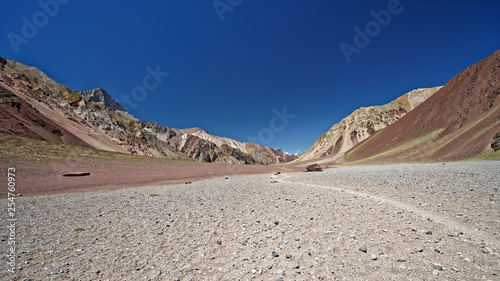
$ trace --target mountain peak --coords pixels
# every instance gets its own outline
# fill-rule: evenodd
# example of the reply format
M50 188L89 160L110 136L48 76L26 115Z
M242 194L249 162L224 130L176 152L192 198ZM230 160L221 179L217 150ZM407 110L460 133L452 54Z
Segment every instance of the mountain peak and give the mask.
M81 91L77 91L75 92L81 95L87 99L96 103L102 104L106 106L115 111L126 111L108 92L101 88L96 88L96 89Z

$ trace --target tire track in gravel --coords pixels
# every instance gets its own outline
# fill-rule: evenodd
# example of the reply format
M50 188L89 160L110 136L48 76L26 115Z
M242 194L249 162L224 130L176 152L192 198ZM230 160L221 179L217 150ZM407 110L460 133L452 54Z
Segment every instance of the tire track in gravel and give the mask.
M464 225L451 220L447 218L445 219L425 210L422 210L412 205L401 202L388 198L375 195L368 193L352 190L347 187L344 188L322 185L292 181L288 180L293 177L288 174L282 174L279 180L281 183L285 183L293 185L313 187L316 188L321 188L345 193L362 198L368 198L374 201L383 202L392 206L403 209L409 212L445 226L446 228L454 231L459 230L468 235L471 239L474 238L479 241L483 240L495 244L495 247L500 248L500 241L495 237L484 233L480 233Z

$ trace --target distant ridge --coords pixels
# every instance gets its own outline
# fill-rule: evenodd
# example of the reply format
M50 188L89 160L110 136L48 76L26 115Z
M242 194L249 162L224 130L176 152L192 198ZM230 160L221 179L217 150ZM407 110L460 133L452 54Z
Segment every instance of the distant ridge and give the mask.
M309 161L325 157L334 158L339 158L335 155L343 154L360 142L366 139L376 132L387 127L411 111L439 90L442 87L417 89L407 93L386 105L378 106L363 107L356 110L352 113L333 126L325 133L304 153L295 161Z

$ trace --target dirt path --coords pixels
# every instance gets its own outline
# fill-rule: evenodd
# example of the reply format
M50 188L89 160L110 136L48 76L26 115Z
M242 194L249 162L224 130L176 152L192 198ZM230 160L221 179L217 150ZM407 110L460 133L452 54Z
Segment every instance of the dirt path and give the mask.
M290 175L283 175L281 181L281 182L297 186L302 186L315 187L342 192L356 196L356 198L360 197L367 198L376 202L379 204L384 203L391 205L396 208L403 209L411 213L416 214L428 220L444 225L450 233L462 232L466 235L475 237L476 240L480 240L490 241L500 248L500 240L496 237L490 234L482 233L456 221L442 217L438 214L423 210L415 206L391 199L375 195L371 193L361 192L353 190L348 186L342 187L338 187L322 185L293 181L289 180L294 176Z

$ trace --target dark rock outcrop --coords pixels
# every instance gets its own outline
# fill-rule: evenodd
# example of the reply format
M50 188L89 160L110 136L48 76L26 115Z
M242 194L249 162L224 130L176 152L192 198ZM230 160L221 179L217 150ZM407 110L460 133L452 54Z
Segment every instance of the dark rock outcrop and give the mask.
M491 148L495 151L499 150L500 148L500 132L499 132L494 136L493 141L491 144Z

